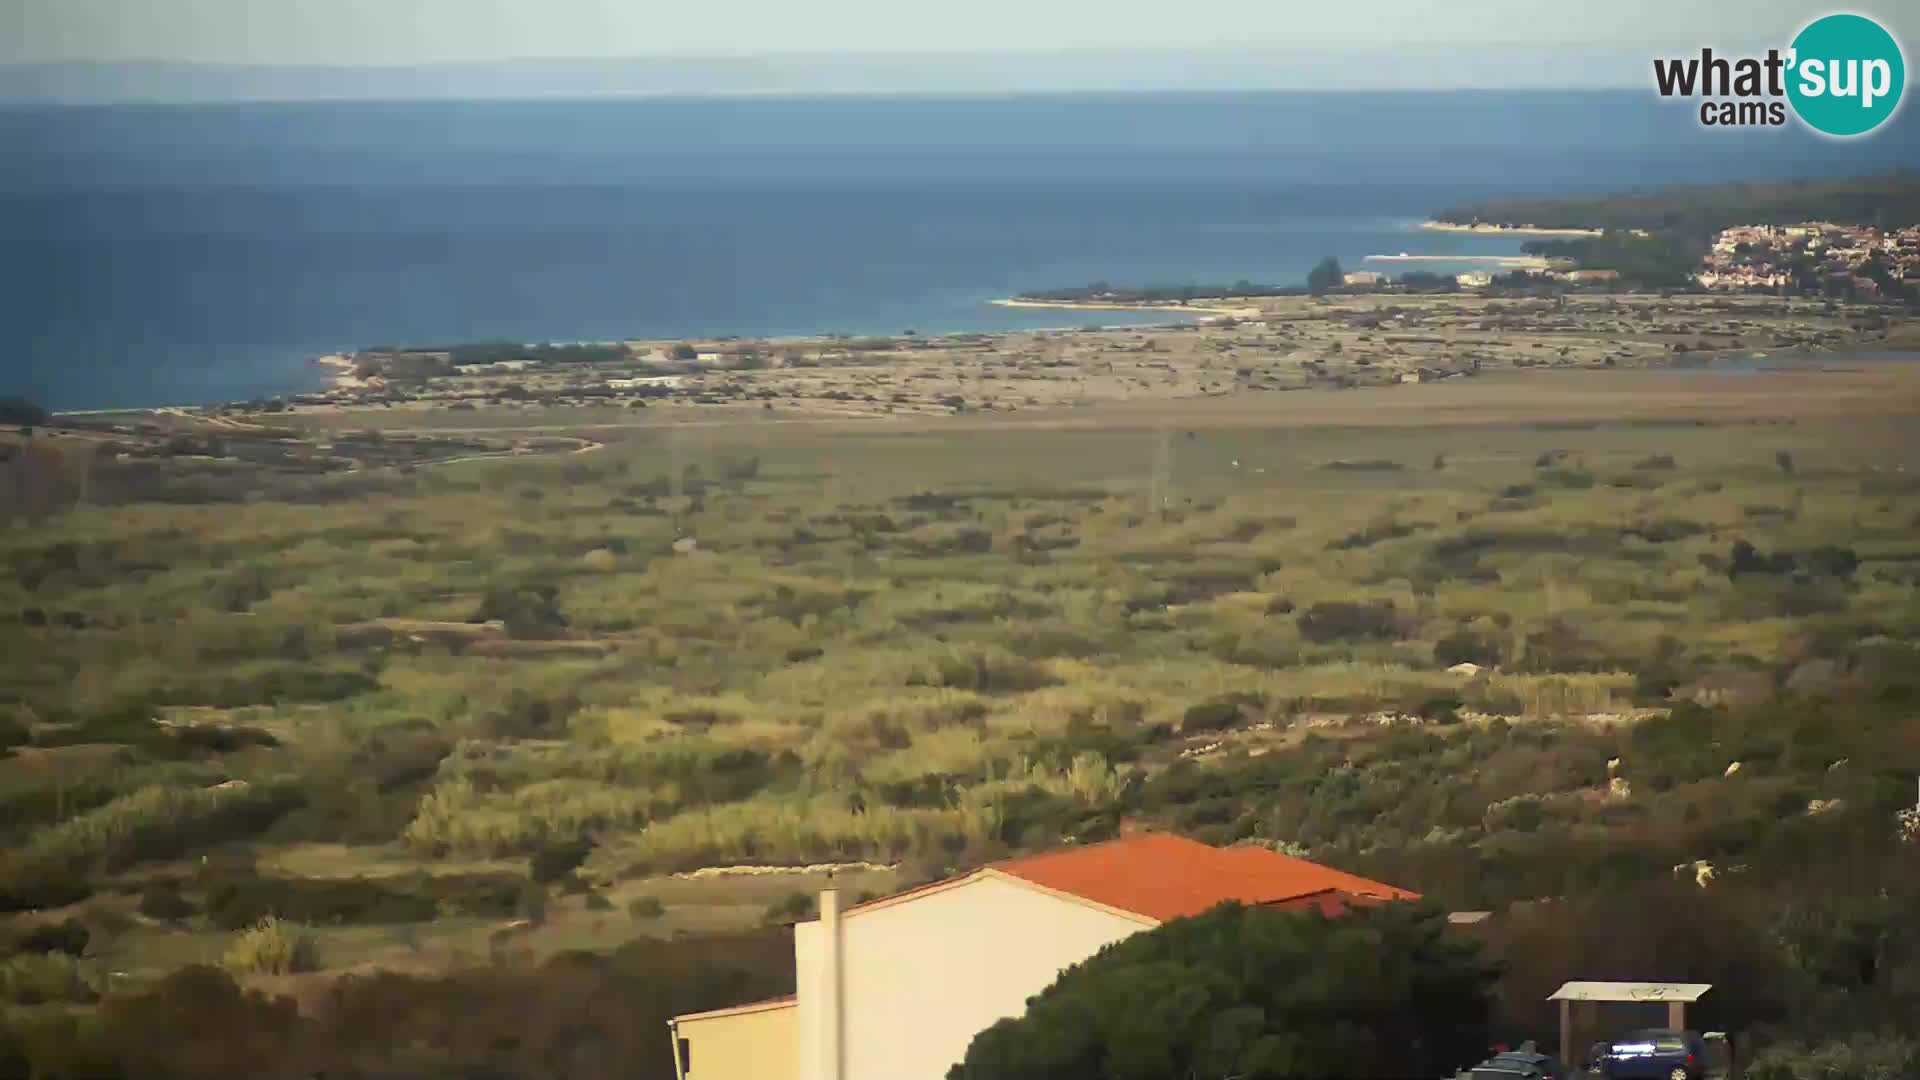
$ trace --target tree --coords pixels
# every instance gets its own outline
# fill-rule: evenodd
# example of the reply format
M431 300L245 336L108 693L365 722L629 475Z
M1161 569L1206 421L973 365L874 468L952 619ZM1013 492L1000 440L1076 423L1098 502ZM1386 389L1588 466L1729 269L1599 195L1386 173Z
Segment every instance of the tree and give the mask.
M46 410L35 403L23 397L15 395L0 396L0 426L30 427L45 425L49 415Z
M1000 1021L975 1037L964 1060L949 1072L949 1080L1146 1080L1166 1077L1319 1078L1447 1075L1484 1054L1496 968L1481 957L1478 945L1449 933L1443 911L1430 905L1398 903L1332 917L1228 904L1196 917L1177 920L1117 943L1069 970L1029 1003L1025 1016Z
M1326 256L1309 273L1307 280L1309 291L1315 295L1321 295L1341 285L1345 279L1341 265L1335 256Z
M1400 276L1397 281L1405 290L1420 292L1445 291L1458 291L1458 281L1454 276L1427 271L1411 271Z
M517 587L493 588L484 593L479 609L471 621L484 622L497 620L505 623L509 636L518 639L543 639L557 637L569 625L557 602L558 591L553 585L535 584Z
M583 863L591 852L592 846L588 840L582 838L570 842L549 844L536 851L530 861L529 875L532 881L543 884L555 882L569 875Z
M100 1011L106 1041L129 1076L165 1077L286 1075L295 1073L311 1026L302 1020L292 998L270 999L242 988L225 972L215 967L195 966L180 969L162 979L150 992L110 997Z
M56 440L36 438L23 442L0 467L0 525L16 513L31 524L79 501L85 488L84 480L92 461L91 449L75 445L55 446Z

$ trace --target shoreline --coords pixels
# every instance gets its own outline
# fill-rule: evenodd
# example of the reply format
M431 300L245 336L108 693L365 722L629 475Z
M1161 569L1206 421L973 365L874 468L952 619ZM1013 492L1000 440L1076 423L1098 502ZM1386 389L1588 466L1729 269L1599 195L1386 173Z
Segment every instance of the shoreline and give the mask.
M1184 316L1193 321L1204 321L1209 317L1224 317L1243 318L1257 316L1261 310L1256 306L1229 307L1214 305L1205 306L1195 305L1178 306L1145 302L1052 300L1044 300L1013 297L990 300L991 305L1012 308L1036 309L1138 311Z
M1513 226L1481 223L1467 224L1434 220L1426 220L1415 225L1417 229L1427 231L1507 236L1574 237L1598 237L1603 235L1603 230L1590 228L1554 227L1544 227L1529 225Z
M1359 356L1366 370L1347 371L1345 375L1364 382L1377 376L1412 372L1428 378L1455 365L1458 350L1434 349L1438 336L1412 337L1400 343L1366 336L1346 308L1319 315L1324 298L1289 293L1272 297L1197 296L1182 303L1174 299L1040 299L1015 296L984 300L997 307L1063 312L1056 326L989 331L960 331L919 336L914 345L884 344L890 349L935 347L928 361L945 373L942 349L971 353L984 349L997 355L1032 355L1034 336L1103 330L1128 336L1159 331L1177 354L1192 354L1179 377L1169 376L1165 363L1139 361L1128 342L1098 341L1062 346L1070 351L1126 354L1117 364L1148 368L1156 392L1193 374L1202 383L1217 377L1205 373L1228 346L1182 345L1189 335L1167 335L1165 331L1205 329L1208 334L1231 334L1237 320L1263 351L1282 350L1286 356L1274 362L1288 368L1302 357L1339 345L1326 356ZM741 398L742 388L755 379L772 379L775 395L807 401L873 402L864 383L835 374L842 367L861 367L860 349L847 349L839 335L743 340L739 345L775 358L763 367L775 375L747 375L763 366L733 366L726 357L733 339L714 339L712 364L681 365L715 373L711 401L695 392L665 395L696 398L695 404L723 404L735 398L750 402L758 397ZM431 386L356 375L361 357L342 351L308 355L301 365L307 373L304 381L328 386L323 391L286 394L286 406L328 411L397 408L431 409L437 405L466 408L516 404L496 396L502 385L498 372L453 372L448 379L433 378ZM630 355L613 364L566 365L515 372L506 381L551 398L578 397L571 404L594 405L604 398L617 404L648 376L673 378L661 372L659 350L647 351L651 341L625 340ZM1044 387L1030 393L1020 388L995 387L978 391L956 379L954 385L926 389L927 402L908 401L907 412L943 407L947 398L976 393L1006 409L1036 407L1055 396L1070 402L1090 400L1084 387ZM237 407L242 415L258 402L226 402L55 410L53 414L80 417L109 415L218 414ZM1342 296L1363 308L1402 304L1438 304L1429 317L1464 319L1481 300L1396 297L1367 291ZM1300 371L1278 372L1256 363L1234 378L1260 389L1292 389L1301 385ZM1807 327L1788 325L1796 339L1755 337L1750 344L1772 351L1790 346L1835 348L1839 341L1814 339ZM1665 366L1610 339L1589 343L1594 363L1604 358ZM1096 315L1083 320L1063 313L1085 314L1102 311L1146 313L1154 318L1103 325ZM1403 254L1368 258L1414 264L1455 260L1456 256ZM1640 298L1664 312L1675 305L1684 310L1706 300L1702 298ZM1456 329L1473 348L1496 347L1497 343L1483 340L1485 327ZM1543 261L1529 256L1480 256L1501 265L1538 266ZM1139 396L1147 384L1136 379L1126 389L1107 395L1118 399ZM1611 301L1590 313L1601 322L1616 318ZM860 412L864 405L810 405L827 411ZM800 346L803 354L788 372L786 346ZM1669 332L1683 336L1690 332L1691 321L1681 321ZM1305 371L1305 381L1330 377L1323 371ZM1820 320L1816 312L1799 314L1798 321ZM1204 394L1200 391L1182 383L1181 394ZM481 375L470 382L451 377L463 374ZM1024 376L1046 382L1052 374ZM823 389L845 391L840 397L823 393ZM1794 311L1780 316L1794 324ZM819 360L827 353L835 354L823 365ZM1267 336L1278 327L1279 339Z
M1448 262L1481 263L1512 268L1542 270L1550 268L1551 261L1545 257L1526 255L1444 255L1399 253L1395 254L1377 254L1364 256L1362 261L1395 263L1408 262Z

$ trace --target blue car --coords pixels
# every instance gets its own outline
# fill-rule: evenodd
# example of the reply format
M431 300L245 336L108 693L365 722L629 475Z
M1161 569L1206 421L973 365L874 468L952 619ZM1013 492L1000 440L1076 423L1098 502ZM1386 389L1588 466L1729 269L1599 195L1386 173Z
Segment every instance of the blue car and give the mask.
M1598 1060L1599 1072L1609 1080L1703 1080L1707 1073L1708 1063L1704 1041L1698 1033L1668 1029L1649 1029L1633 1032L1608 1042Z

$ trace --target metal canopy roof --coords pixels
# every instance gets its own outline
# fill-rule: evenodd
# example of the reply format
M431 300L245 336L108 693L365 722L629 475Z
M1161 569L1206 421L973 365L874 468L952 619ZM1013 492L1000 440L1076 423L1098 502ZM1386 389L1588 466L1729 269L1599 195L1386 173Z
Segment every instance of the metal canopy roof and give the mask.
M1695 1002L1712 988L1712 984L1684 983L1569 981L1547 999L1551 1001L1647 1002Z

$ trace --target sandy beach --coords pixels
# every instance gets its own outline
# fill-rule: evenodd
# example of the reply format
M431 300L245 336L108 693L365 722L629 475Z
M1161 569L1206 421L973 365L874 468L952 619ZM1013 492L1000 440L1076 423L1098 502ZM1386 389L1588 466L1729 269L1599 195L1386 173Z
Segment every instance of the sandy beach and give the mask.
M1480 263L1520 269L1547 269L1550 264L1546 258L1535 256L1489 255L1418 255L1401 253L1390 255L1369 255L1364 257L1365 262L1463 262Z
M1205 316L1242 318L1257 316L1260 312L1258 305L1227 306L1221 303L1179 305L1171 303L1137 303L1090 301L1060 301L1005 298L990 301L996 307L1077 310L1104 310L1160 312L1172 315L1199 318Z

